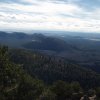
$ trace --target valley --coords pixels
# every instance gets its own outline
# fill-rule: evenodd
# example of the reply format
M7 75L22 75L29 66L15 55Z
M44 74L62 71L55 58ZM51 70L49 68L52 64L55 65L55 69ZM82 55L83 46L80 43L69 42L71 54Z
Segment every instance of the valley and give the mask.
M52 56L65 58L65 59L80 65L81 66L87 68L89 68L97 72L100 72L100 45L100 41L93 41L96 40L97 38L99 39L98 33L96 38L96 34L94 38L94 34L92 35L81 36L76 34L76 37L74 34L73 36L68 34L69 35L63 35L63 36L59 34L58 36L53 35L47 36L46 33L42 33L28 34L17 32L12 33L0 32L0 43L4 45L7 45L12 48L18 48L27 49L29 50L41 52L41 53L46 54ZM90 39L86 39L87 37L90 38ZM92 41L91 39L92 38Z
M48 36L42 33L27 34L25 33L16 32L10 33L4 32L0 32L0 81L1 79L0 86L0 96L1 100L28 100L30 97L30 100L67 100L65 99L74 100L80 100L86 96L91 99L95 99L99 100L100 98L100 50L99 46L100 42L95 39L86 39L85 37L65 35L66 36L56 36L52 35Z

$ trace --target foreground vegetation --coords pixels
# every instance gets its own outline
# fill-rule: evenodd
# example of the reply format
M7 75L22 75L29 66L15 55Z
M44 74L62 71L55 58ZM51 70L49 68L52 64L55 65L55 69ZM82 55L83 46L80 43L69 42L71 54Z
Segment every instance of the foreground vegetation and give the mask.
M80 100L81 97L84 96L85 94L88 95L89 97L94 96L96 94L97 95L97 100L100 100L100 78L99 78L100 76L94 72L93 72L90 70L88 71L86 69L81 69L78 66L71 64L68 65L68 63L64 63L65 61L57 59L57 60L54 60L53 58L50 58L46 56L42 56L40 54L35 53L29 53L29 51L20 50L15 52L15 50L10 50L10 52L8 52L8 48L7 47L0 47L0 100ZM83 72L83 76L86 74L85 78L83 78L84 79L87 78L86 83L83 84L82 81L80 81L82 77L79 73L79 71L81 73L81 70L87 73L84 74ZM80 75L79 77L76 76L74 72L76 72L78 75ZM87 75L92 75L90 80L89 80L90 76L89 77ZM71 76L70 72L73 72L72 74L74 74L74 75ZM92 78L94 78L95 82L92 81ZM66 75L69 75L69 76L65 77ZM78 80L80 76L80 80ZM76 83L76 79L78 80ZM89 82L91 81L91 83L88 83ZM65 74L64 74L64 71L65 71ZM85 84L88 83L87 85ZM90 73L88 73L89 71ZM67 74L68 72L69 74ZM75 77L73 77L75 75ZM38 77L39 79L37 79ZM39 79L41 79L40 81ZM41 80L43 80L42 82Z

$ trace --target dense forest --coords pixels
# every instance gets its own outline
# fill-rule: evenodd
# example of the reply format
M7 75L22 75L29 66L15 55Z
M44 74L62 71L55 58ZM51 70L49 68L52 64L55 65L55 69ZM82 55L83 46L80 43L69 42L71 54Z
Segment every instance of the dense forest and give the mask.
M40 54L39 53L26 50L8 49L8 47L4 46L0 46L0 100L80 100L80 98L84 96L91 97L96 95L98 100L100 99L100 75L90 70L85 69L78 66L74 64L72 64L68 62L63 59L57 58L59 59L56 59L53 57L48 56Z
M82 87L85 87L83 88L88 89L94 87L100 86L100 75L90 69L88 69L81 67L78 65L59 57L56 57L44 55L39 53L27 50L19 49L14 49L9 51L10 60L17 64L19 64L23 65L23 69L29 74L32 76L36 77L42 80L46 83L48 84L52 84L54 82L58 80L62 80L68 82L78 81Z

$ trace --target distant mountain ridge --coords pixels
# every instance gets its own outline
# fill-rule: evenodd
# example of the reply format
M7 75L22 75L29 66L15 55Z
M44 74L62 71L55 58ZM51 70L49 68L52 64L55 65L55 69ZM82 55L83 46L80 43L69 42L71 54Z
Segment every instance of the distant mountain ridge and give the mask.
M28 34L20 32L7 33L7 32L0 31L0 44L7 45L11 47L16 47L14 48L18 47L16 48L21 47L22 47L22 44L30 42L35 39L38 39L36 34ZM41 36L40 34L39 36Z
M69 44L68 44L63 40L58 38L45 36L42 34L37 33L31 34L27 34L19 32L8 33L4 32L0 32L0 41L2 44L6 44L12 46L13 48L13 46L15 47L16 45L23 48L23 47L27 49L38 50L48 50L57 52L58 50L59 52L66 51L73 51L75 48L76 50L76 48Z
M42 35L41 32L32 34L28 34L20 32L16 32L10 33L0 31L0 44L9 46L9 47L13 48L17 48L28 49L33 51L35 50L39 52L41 52L48 55L51 55L59 57L64 57L66 59L78 64L83 67L89 68L99 73L100 73L100 41L96 41L88 39L84 39L83 35L80 35L72 36L68 34L60 34L50 35L50 36L43 33ZM99 39L99 35L97 35ZM94 35L92 36L93 38L94 36ZM52 32L51 34L53 34ZM85 35L86 37L86 34Z
M44 37L46 38L42 37L44 38L39 38L39 41L34 41L27 43L23 45L25 48L31 49L44 50L58 51L60 52L61 50L61 52L64 51L71 51L75 49L77 49L68 44L64 41L63 40L51 37Z

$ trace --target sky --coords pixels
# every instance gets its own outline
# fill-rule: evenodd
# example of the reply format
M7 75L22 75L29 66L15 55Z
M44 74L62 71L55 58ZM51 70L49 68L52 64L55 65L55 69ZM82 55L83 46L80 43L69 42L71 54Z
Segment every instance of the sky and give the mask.
M100 0L0 0L0 30L4 30L8 29L9 30L50 30L65 31L69 31L88 32L95 32L100 33Z

